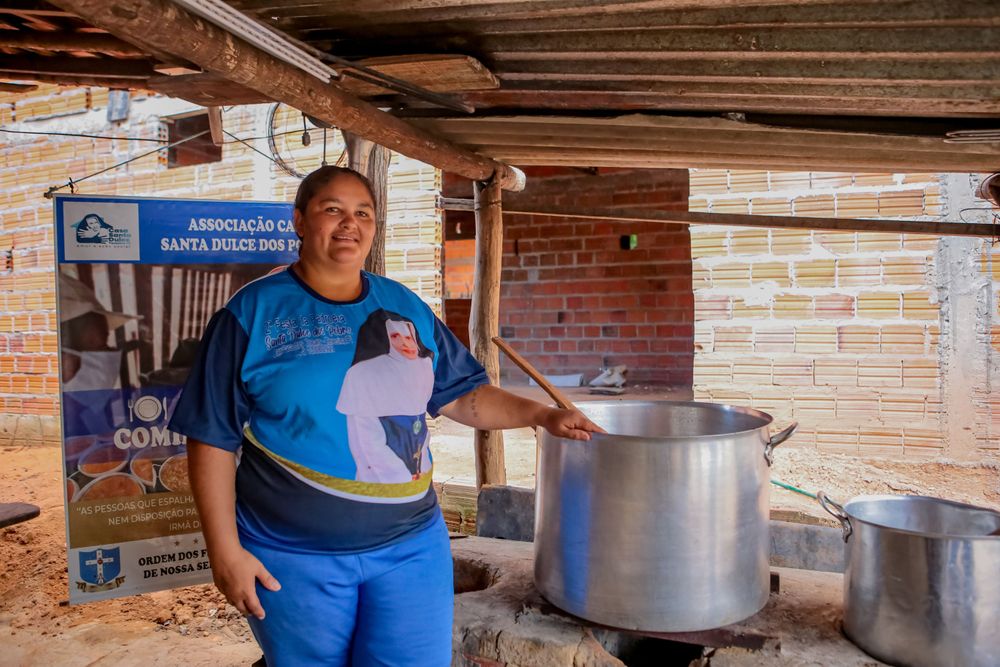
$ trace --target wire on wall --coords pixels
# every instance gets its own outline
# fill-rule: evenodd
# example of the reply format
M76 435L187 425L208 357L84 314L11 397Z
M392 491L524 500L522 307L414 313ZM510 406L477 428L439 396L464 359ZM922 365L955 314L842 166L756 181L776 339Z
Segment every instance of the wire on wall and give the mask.
M89 174L75 180L71 178L64 184L50 187L44 194L45 198L51 199L56 192L67 187L74 193L77 184L83 181L123 166L132 162L168 149L187 142L209 133L211 130L205 130L164 146L159 147L155 149L123 161L111 166Z

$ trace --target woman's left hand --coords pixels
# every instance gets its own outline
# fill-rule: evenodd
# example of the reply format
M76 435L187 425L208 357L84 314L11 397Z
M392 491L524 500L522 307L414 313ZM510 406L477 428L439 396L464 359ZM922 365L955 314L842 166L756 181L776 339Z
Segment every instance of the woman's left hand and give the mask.
M580 410L549 408L540 421L540 425L555 436L579 440L590 440L590 432L605 433L603 429L592 422Z

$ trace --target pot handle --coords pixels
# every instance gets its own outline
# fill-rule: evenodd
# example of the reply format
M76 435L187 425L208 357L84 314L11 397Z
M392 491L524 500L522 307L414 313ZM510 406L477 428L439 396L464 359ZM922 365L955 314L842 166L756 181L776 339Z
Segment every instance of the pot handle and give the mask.
M773 464L773 449L792 436L799 425L797 421L790 424L790 425L775 435L771 436L764 450L764 457L769 467Z
M853 532L853 528L850 519L842 505L831 499L823 491L818 491L816 497L820 504L827 512L840 521L842 528L844 541L847 542Z

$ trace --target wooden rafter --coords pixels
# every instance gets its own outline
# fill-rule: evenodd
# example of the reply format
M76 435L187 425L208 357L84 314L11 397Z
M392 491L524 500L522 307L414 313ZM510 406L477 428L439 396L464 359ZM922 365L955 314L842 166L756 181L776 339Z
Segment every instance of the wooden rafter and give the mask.
M4 82L0 81L0 92L16 92L14 93L30 92L37 89L38 86L34 84L29 84L9 82Z
M106 79L144 79L154 74L153 64L149 61L90 57L86 58L23 56L12 56L0 55L0 73L12 73L24 75L28 79L33 74L72 77L98 77Z
M0 77L4 76L41 83L45 83L63 86L82 87L97 87L113 89L149 90L145 78L113 78L90 76L58 75L50 75L34 73L28 74L14 74L6 75L0 71Z
M523 175L508 166L454 145L392 116L348 94L335 84L324 84L310 75L273 57L240 38L217 27L164 0L54 0L53 4L129 42L165 51L314 116L372 140L393 150L457 174L476 180L495 177L502 187L513 190L523 187Z
M478 109L702 111L898 117L1000 117L1000 7L995 0L725 0L491 0L483 4L474 0L371 0L361 10L349 1L230 0L236 6L314 46L353 59L426 50L430 44L443 51L468 53L483 61L503 83L502 90L471 94L464 98Z
M321 17L344 21L359 20L368 25L415 22L454 21L466 19L539 19L555 16L578 17L592 12L607 15L635 11L635 2L615 0L600 2L582 2L578 0L538 0L531 2L520 0L495 0L485 3L480 0L438 0L432 3L421 0L368 0L360 17L356 12L357 4L350 0L336 0L319 3L306 0L283 2L272 0L236 0L233 6L265 16L316 18ZM754 8L769 5L784 7L799 5L817 6L832 4L838 0L716 0L713 5L723 9ZM648 10L674 10L704 7L704 0L647 0L641 4ZM878 3L884 0L855 0L860 4Z
M594 92L585 90L543 90L539 91L502 90L497 91L465 93L462 98L477 108L521 108L571 110L578 111L596 108L606 108L620 110L672 110L728 112L734 110L825 115L830 114L935 117L995 117L1000 115L1000 98L984 96L972 99L926 98L853 97L845 95L793 95L742 93L706 93L688 92L684 93L623 91Z
M102 53L113 54L117 56L131 56L142 57L148 54L134 46L109 35L63 31L56 32L22 31L13 32L3 31L0 35L0 48L15 48L29 50L62 51Z
M631 115L611 118L576 116L502 116L470 118L413 119L414 123L427 128L455 142L518 165L546 165L671 168L700 167L845 171L976 172L993 171L1000 165L999 144L946 144L939 136L889 136L870 133L781 127L719 118Z
M815 217L731 214L669 211L645 209L560 206L544 206L533 204L519 204L516 197L510 197L505 203L503 212L506 216L525 215L624 222L713 225L745 227L835 231L852 231L951 236L996 238L1000 229L1000 225L972 223ZM475 203L470 199L439 198L438 205L444 210L474 210Z

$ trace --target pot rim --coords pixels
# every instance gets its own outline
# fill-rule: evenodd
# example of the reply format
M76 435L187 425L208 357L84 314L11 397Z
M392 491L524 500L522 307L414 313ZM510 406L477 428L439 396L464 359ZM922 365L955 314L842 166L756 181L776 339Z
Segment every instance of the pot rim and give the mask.
M613 438L620 443L622 441L633 443L655 441L666 441L717 440L718 438L751 434L767 428L774 422L774 417L765 412L752 408L727 404L702 401L644 400L633 400L627 399L611 400L603 399L592 401L588 400L576 402L576 406L586 414L585 407L589 405L610 406L626 403L633 405L662 406L666 405L711 408L719 411L739 413L759 418L763 421L761 425L750 429L714 434L704 434L685 436L643 436L591 433L591 441L580 441L554 436L543 429L539 431L541 436L559 440L583 443L592 442L601 442L609 438ZM555 407L554 403L549 406Z
M993 509L930 496L917 495L876 494L878 495L865 495L853 497L843 505L844 512L854 521L883 530L906 535L930 539L951 540L981 540L985 541L1000 540L1000 535L960 535L903 529L863 519L850 511L850 506L858 502L873 501L884 501L897 502L915 499L922 501L931 501L937 504L951 505L958 508L979 511L995 515L1000 519L1000 512Z

